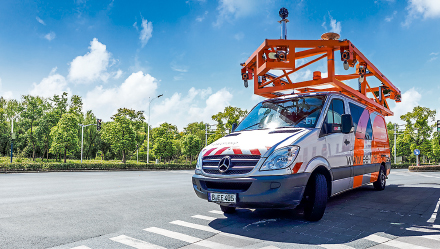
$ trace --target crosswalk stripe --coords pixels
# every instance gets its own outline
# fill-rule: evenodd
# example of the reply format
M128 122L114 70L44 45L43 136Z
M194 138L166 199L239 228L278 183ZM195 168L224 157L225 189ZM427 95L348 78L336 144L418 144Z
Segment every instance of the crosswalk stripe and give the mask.
M208 226L201 225L187 222L179 220L175 220L177 221L173 221L169 223L182 226L199 230L215 233L219 233L221 232Z
M180 233L171 231L168 230L155 227L150 227L143 230L150 232L162 235L171 238L180 240L189 243L193 243L193 244L209 248L216 249L223 249L227 248L231 249L236 247L229 246L219 243L200 239L200 238L195 237Z
M318 246L323 247L327 249L354 249L354 247L349 246L342 244L322 244Z
M128 236L122 235L115 237L109 239L119 243L139 249L166 249L166 248L156 245L140 240Z
M216 210L213 210L209 211L210 213L219 214L223 215L224 213L222 211Z
M211 221L218 219L213 217L201 215L192 215L194 216L190 216L194 218L201 219Z
M438 230L429 229L425 228L415 227L408 227L410 228L406 228L406 230L413 231L428 233L440 233L440 231Z
M80 246L78 246L70 249L90 249L92 248L82 245Z
M440 242L440 235L423 235L420 237L434 240L439 240Z
M281 249L278 247L274 246L270 245L272 246L268 246L260 248L258 249Z
M149 228L143 229L146 231L158 234L168 237L176 239L190 243L194 243L199 241L202 239L198 238L184 234L155 227L151 227Z
M365 239L382 244L387 246L394 247L402 249L428 249L427 247L419 246L408 243L395 240L380 236L373 234L363 238Z
M433 228L440 229L440 225L432 225Z

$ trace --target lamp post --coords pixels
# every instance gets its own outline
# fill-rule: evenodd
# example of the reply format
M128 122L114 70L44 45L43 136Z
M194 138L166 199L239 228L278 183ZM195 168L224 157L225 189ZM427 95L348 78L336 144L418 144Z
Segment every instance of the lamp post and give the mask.
M86 127L92 125L98 125L96 124L91 124L87 125L79 124L80 125L82 129L81 144L81 164L83 161L83 135L84 127Z
M154 99L159 98L163 96L163 94L162 94L158 95L159 96L153 98L152 100L150 96L149 98L148 115L148 122L147 126L148 130L147 139L147 165L149 162L149 134L150 118L150 109L151 103Z
M10 157L11 161L10 160L11 164L13 160L13 142L15 138L15 133L14 135L13 129L14 119L17 117L15 116L14 116L11 121L11 151L10 155L11 153L11 159Z

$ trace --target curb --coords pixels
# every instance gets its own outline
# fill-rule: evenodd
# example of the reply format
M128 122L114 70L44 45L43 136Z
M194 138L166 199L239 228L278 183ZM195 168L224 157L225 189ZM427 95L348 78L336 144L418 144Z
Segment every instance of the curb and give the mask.
M116 171L114 172L121 171L168 171L189 170L195 170L195 168L181 168L177 169L84 169L74 170L76 169L68 170L43 170L39 171L31 170L6 170L0 171L0 174L17 173L39 173L60 172L103 172Z

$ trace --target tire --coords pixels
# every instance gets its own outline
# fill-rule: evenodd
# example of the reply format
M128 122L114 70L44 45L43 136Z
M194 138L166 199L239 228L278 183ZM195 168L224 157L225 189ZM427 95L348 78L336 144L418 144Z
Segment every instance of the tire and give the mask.
M228 214L230 214L235 213L236 209L235 207L232 207L220 205L220 207L223 213Z
M323 217L325 210L327 202L328 196L327 181L324 175L318 173L311 176L312 177L307 185L304 195L305 200L304 201L304 216L306 220L311 221L319 221Z
M378 178L373 184L375 190L380 191L384 190L386 185L386 176L385 167L383 166L381 166L379 173Z

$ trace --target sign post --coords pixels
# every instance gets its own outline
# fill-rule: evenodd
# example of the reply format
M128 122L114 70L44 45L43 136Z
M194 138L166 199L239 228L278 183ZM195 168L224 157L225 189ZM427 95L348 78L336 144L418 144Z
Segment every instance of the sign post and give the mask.
M420 150L419 149L415 149L414 151L414 155L416 155L416 165L419 166L421 166L419 164L419 160Z

